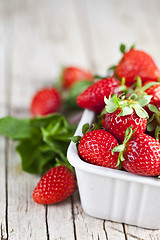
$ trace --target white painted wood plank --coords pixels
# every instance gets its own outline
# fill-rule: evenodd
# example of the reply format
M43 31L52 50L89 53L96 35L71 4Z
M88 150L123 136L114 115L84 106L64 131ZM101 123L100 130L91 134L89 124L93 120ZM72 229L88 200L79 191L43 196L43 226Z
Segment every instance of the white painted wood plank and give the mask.
M74 232L74 226L72 212L71 198L68 199L60 203L48 206L48 213L47 217L48 221L48 226L49 238L51 239L64 240L66 239L73 240L75 239Z
M6 102L6 98L5 93L6 95L6 90L5 73L5 47L4 30L4 16L3 11L4 13L4 8L3 1L0 1L0 107L4 106ZM1 114L3 114L2 112Z
M78 12L77 10L77 14L81 24L81 28L84 32L85 36L85 40L88 46L92 47L93 57L96 68L100 73L105 73L109 66L117 64L121 57L119 50L120 43L125 43L128 47L135 43L137 44L137 48L147 51L149 53L155 58L158 65L160 68L159 49L160 34L159 7L159 0L150 1L140 0L131 1L133 0L121 0L123 1L113 0L115 1L109 0L108 1L102 0L100 4L99 1L95 1L87 0L80 1L76 1ZM85 32L84 27L86 27L83 23L83 19L87 18L89 22L87 28L90 30ZM87 11L84 9L87 8Z
M81 36L78 29L73 6L72 0L64 1L65 0L54 1L50 0L46 1L33 0L25 1L16 0L15 10L11 17L14 18L14 36L13 69L14 77L12 104L19 110L19 107L28 109L28 107L31 101L31 98L37 89L47 85L51 85L56 80L60 73L62 66L72 64L80 66L88 69L89 67L88 57L85 51L84 52ZM24 94L25 98L21 101Z
M107 240L107 237L106 232L104 226L104 221L91 217L85 213L82 209L81 205L79 201L79 197L78 194L75 194L74 199L74 217L76 234L77 240L85 239L86 240L98 240L100 239Z
M122 224L118 223L116 223L100 219L94 218L86 214L83 210L80 203L78 194L75 194L74 197L74 212L75 226L77 238L77 240L85 239L86 240L97 240L101 239L105 240L112 240L116 239L121 240L125 240L125 236Z
M0 238L3 239L7 239L7 210L7 190L6 171L6 141L1 135L0 137L0 174L1 178L0 191L1 198L0 211ZM7 113L6 104L6 96L5 67L6 67L5 62L5 48L4 29L4 17L3 13L4 11L4 6L3 1L0 1L0 117L4 117Z
M16 1L15 9L11 17L13 24L13 54L12 77L11 112L18 117L29 114L29 104L34 91L47 84L51 86L54 81L54 77L63 63L70 64L87 65L87 57L83 51L83 47L80 38L75 19L72 3L71 1L67 3L66 7L61 11L61 6L63 1L59 2L47 1L47 5L42 1L38 1L36 12L34 3L30 1L24 2L21 6L20 1ZM44 239L45 234L44 227L45 227L43 206L39 207L40 214L38 216L43 229L38 229L39 238L36 235L37 228L40 223L36 222L37 216L36 207L36 203L32 204L31 191L30 185L35 185L32 176L29 177L30 181L26 181L26 175L22 173L18 176L15 172L17 159L12 167L11 157L9 157L9 172L14 180L13 182L9 181L9 205L8 209L9 213L9 234L11 239L14 239L16 235L20 238L22 234L26 231L29 223L29 232L25 238L29 237L30 232L31 234L38 239ZM48 215L47 222L50 239L74 239L74 232L70 199L65 202L54 206L48 206L47 217ZM47 34L50 29L50 24L57 27L58 30L53 31L54 36ZM25 214L25 209L27 204L29 204L28 213L25 218L26 223L22 224L21 221ZM11 213L16 211L11 204L16 202L16 207L19 210L18 217ZM18 193L18 188L22 188L25 184L24 193ZM11 193L12 184L17 185L17 188ZM23 194L24 201L24 205L22 208L21 199ZM61 39L61 25L63 30L62 34L65 39ZM64 16L65 22L61 18L60 11ZM21 225L21 231L16 227L16 223L19 227ZM71 9L67 14L66 8ZM16 193L17 199L12 195ZM31 24L33 20L35 24ZM72 30L70 27L72 22ZM29 221L33 218L32 222ZM43 232L42 236L39 235ZM11 156L13 156L13 151Z
M0 174L1 178L0 191L1 196L0 213L0 237L5 239L6 237L7 239L7 226L6 222L7 214L6 210L7 206L6 197L6 187L7 189L6 182L6 162L5 164L6 158L5 152L6 146L6 142L4 138L0 136ZM3 109L1 105L0 110L0 115L2 115L2 117L5 113L4 107Z
M28 174L22 171L20 163L20 158L15 151L15 145L11 141L9 146L8 169L8 226L8 235L10 240L21 239L19 240L38 239L43 240L47 239L46 220L45 208L43 205L35 204L32 199L32 194L33 190L37 183L39 179L39 177Z
M121 223L118 223L109 221L105 221L105 228L108 236L108 240L116 240L114 239L122 240L126 240L126 239L123 226Z
M125 228L127 236L127 240L133 240L137 239L137 240L141 239L148 240L160 240L160 230L155 230L145 229L133 226L127 225L125 225Z

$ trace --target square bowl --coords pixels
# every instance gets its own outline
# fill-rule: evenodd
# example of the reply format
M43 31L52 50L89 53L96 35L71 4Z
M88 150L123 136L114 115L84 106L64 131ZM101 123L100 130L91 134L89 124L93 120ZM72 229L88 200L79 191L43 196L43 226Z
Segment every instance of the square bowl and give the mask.
M98 218L123 223L134 225L145 228L154 229L160 229L160 179L152 177L139 176L125 171L98 166L88 163L80 159L78 155L75 143L71 142L68 149L67 156L70 163L75 169L81 202L83 210L89 215ZM91 124L95 119L95 113L85 109L74 136L82 134L82 128L83 124L87 123Z

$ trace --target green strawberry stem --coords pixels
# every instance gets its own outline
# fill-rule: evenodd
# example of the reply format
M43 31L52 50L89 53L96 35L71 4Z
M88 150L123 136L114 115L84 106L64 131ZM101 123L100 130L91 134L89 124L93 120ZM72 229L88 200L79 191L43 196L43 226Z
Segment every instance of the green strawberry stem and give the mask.
M157 108L157 107L151 104L149 104L148 107L151 112L153 112L153 114L149 120L148 121L147 125L147 129L150 133L151 132L155 130L155 138L159 141L160 125L160 112Z
M123 143L117 146L112 149L112 154L115 152L119 152L118 161L116 166L118 166L118 169L122 169L121 168L122 163L125 159L123 155L127 142L129 141L133 134L137 129L137 128L133 130L132 129L133 126L131 126L128 128L127 129L125 133L125 137Z

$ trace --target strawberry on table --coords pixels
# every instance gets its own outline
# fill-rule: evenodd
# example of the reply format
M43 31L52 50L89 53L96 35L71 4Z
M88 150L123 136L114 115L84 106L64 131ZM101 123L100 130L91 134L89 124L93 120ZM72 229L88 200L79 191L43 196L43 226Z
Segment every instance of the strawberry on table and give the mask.
M52 204L60 202L66 199L72 195L75 191L76 189L76 179L74 173L65 166L58 166L50 169L41 179L37 185L33 192L33 199L36 203L43 204Z
M49 87L41 89L40 90L36 92L31 102L30 109L31 112L33 117L37 116L35 115L44 116L53 113L57 112L59 109L61 105L62 99L61 100L61 95L58 89L52 87Z
M125 138L123 144L118 146L113 149L113 152L120 152L119 155L119 160L118 164L123 166L125 170L126 170L132 173L145 176L156 176L160 175L160 144L157 140L150 136L144 133L136 134L137 135L132 135L133 132L131 127L126 130Z
M136 77L139 76L142 80L143 84L144 83L148 81L158 81L158 80L160 77L160 72L155 63L149 54L143 51L133 49L135 48L133 47L132 46L130 50L125 52L125 48L124 45L121 45L121 48L124 55L119 63L116 67L115 72L117 76L121 79L124 77L125 77L127 86L131 86L136 80Z
M79 95L78 94L77 100L77 104L82 108L87 109L85 108L92 110L96 112L101 112L105 106L104 99L105 96L108 97L113 94L113 93L118 91L118 87L120 86L120 83L116 78L112 77L107 77L109 78L102 79L96 82L89 87Z
M87 71L81 68L74 66L68 66L70 67L66 67L63 71L62 76L62 84L64 88L69 89L77 82L82 81L92 81L93 83L94 78L92 73L89 71Z
M125 132L128 127L133 126L133 129L136 129L136 134L145 132L145 131L147 124L147 118L149 117L147 113L144 109L143 106L145 106L150 100L150 96L145 96L138 101L135 101L130 98L126 99L120 98L121 97L118 98L116 94L114 95L108 99L105 97L106 108L105 106L106 113L104 116L103 121L103 125L107 131L109 131L120 143L124 141Z

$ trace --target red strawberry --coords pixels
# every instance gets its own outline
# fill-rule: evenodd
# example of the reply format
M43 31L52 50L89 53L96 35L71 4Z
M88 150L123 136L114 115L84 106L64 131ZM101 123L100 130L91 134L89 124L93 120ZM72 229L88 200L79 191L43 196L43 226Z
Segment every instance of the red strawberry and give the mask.
M116 92L119 86L120 86L120 82L116 79L112 77L108 78L106 78L98 81L89 87L84 91L77 97L77 104L82 108L86 108L92 110L96 112L101 112L105 106L104 100L104 96L109 97L109 95L111 95L115 92Z
M152 95L152 97L150 103L151 104L158 106L160 105L160 84L156 84L152 86L145 90L145 91L148 95Z
M44 88L40 90L34 95L34 96L31 103L30 110L34 118L37 115L43 116L46 115L56 112L57 112L60 107L61 103L61 96L59 92L56 88Z
M64 88L68 89L75 84L75 83L83 80L88 81L92 81L94 80L93 77L92 73L83 69L73 66L69 67L68 67L64 69L62 76L62 80Z
M120 62L117 66L115 71L117 75L121 80L123 76L124 78L125 76L125 82L127 86L131 86L136 80L136 77L139 76L142 80L143 84L144 83L147 81L158 81L158 78L160 78L160 72L150 55L142 51L136 50L132 48L127 52L124 53L123 57Z
M145 131L147 124L147 118L149 117L147 113L142 107L145 102L146 105L146 99L141 98L141 101L137 102L132 100L133 99L123 99L119 98L118 99L116 95L113 95L113 97L108 99L106 97L105 100L106 105L105 109L107 113L105 115L103 125L107 131L109 131L120 143L123 142L125 135L126 129L131 126L133 126L133 129L137 129L135 134L139 133L143 133Z
M126 129L131 126L133 126L133 129L137 129L135 133L144 133L147 125L147 120L146 118L142 118L137 115L135 111L133 111L130 115L120 116L119 115L121 111L121 109L117 109L115 112L111 113L106 113L105 118L105 129L111 133L120 143L122 143L124 139Z
M76 179L74 174L65 166L58 166L49 170L41 179L37 185L33 192L33 199L36 203L43 204L51 204L55 203L60 202L66 199L74 193L76 189Z
M156 176L160 174L160 144L157 140L152 137L147 135L148 134L143 133L132 136L132 131L125 135L127 136L123 144L118 146L119 149L121 148L121 151L119 155L119 162L121 162L123 167L128 171L135 174L146 176ZM120 151L115 149L113 149L113 153L114 152Z
M118 145L118 143L116 139L108 132L102 129L98 129L85 133L87 134L84 134L78 146L78 151L81 158L86 161L93 164L106 167L113 168L117 168L117 164L118 156L117 154L112 154L111 151L114 147Z

